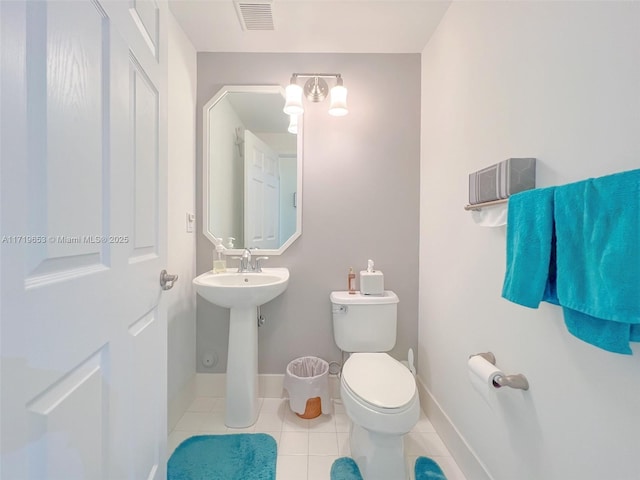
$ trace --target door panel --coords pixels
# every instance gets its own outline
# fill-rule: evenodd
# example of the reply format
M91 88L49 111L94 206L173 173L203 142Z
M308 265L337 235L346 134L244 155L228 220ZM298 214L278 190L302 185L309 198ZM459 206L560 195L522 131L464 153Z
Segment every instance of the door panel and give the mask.
M64 5L52 3L46 9L36 4L28 4L26 19L27 54L29 58L27 92L29 103L28 132L28 184L29 234L46 240L29 250L27 287L101 270L101 244L90 242L73 232L80 232L89 236L104 235L102 228L104 218L102 173L104 166L103 146L109 141L105 127L105 109L102 101L108 84L103 81L102 70L104 58L109 52L107 28L103 11L94 4L85 1L68 13ZM70 172L77 181L69 182Z
M245 166L244 184L245 196L245 209L244 214L245 228L245 245L257 248L279 248L279 202L280 192L278 160L278 155L265 143L249 130L245 130L244 135L245 144L244 148Z
M129 342L131 349L131 367L133 383L131 387L132 401L132 453L136 457L134 479L141 479L161 478L156 476L164 459L157 447L154 443L148 441L149 438L159 438L166 434L166 430L156 420L162 416L164 411L162 406L166 395L161 382L150 383L145 381L151 371L158 369L160 362L167 361L163 352L156 352L156 346L165 344L162 333L162 328L156 317L155 312L149 312L129 327Z
M107 415L107 408L104 371L106 356L106 351L102 350L85 361L59 381L49 387L40 395L28 404L30 434L31 438L38 439L29 458L32 478L106 479L107 465L103 453L107 443L106 436L108 432L105 422Z
M133 115L134 148L135 182L134 220L133 257L156 254L156 250L158 221L156 207L158 200L157 196L158 168L158 91L135 58L131 58L131 75L132 83L131 88Z
M150 53L155 57L158 51L158 20L159 10L154 0L132 0L130 9L130 13L141 36L148 45Z
M152 1L122 2L79 0L39 2L0 2L0 94L1 98L0 255L1 428L2 478L21 480L124 479L159 479L165 477L166 417L166 318L158 279L166 258L166 96L166 52L161 50L166 4ZM144 8L154 46L153 50L131 14L135 7Z

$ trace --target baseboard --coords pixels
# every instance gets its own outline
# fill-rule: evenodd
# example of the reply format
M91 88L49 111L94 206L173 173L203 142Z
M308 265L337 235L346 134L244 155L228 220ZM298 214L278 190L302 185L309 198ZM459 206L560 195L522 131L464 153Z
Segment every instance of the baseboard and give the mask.
M477 480L494 480L483 463L478 457L475 452L466 441L461 433L455 426L436 400L419 377L416 377L421 402L421 406L458 465L467 478Z
M226 374L222 373L213 374L203 373L197 373L195 380L195 390L197 396L203 396L224 397L226 390ZM260 374L258 377L258 396L262 398L287 398L287 393L283 388L284 374ZM334 399L340 398L339 389L339 382L338 377L330 374L329 379L330 396Z
M171 432L184 413L193 402L196 397L196 375L193 375L184 388L177 394L175 398L168 402L167 418L168 424L167 423L168 432Z

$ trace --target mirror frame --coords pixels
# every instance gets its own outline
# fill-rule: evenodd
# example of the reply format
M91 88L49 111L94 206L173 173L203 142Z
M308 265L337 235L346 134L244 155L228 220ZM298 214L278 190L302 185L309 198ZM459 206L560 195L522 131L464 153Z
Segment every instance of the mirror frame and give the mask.
M225 85L204 105L203 110L203 181L203 195L202 199L203 209L203 220L202 231L205 237L210 240L213 246L218 238L210 231L209 220L210 207L209 196L210 191L209 184L209 175L210 171L209 158L210 133L209 128L209 111L228 93L279 93L285 99L285 92L283 87L279 85ZM297 146L297 163L296 228L295 232L277 249L260 249L258 254L271 255L281 255L302 233L302 210L303 206L302 175L304 159L303 154L303 120L304 114L300 114L298 121ZM225 255L241 255L245 247L230 249L225 247Z

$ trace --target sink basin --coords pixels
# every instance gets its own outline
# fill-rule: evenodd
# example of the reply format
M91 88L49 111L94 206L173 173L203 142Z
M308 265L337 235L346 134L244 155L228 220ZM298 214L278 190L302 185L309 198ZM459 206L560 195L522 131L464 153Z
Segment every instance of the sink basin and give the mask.
M232 428L245 428L255 424L258 414L258 325L257 310L259 306L273 299L284 292L287 287L289 279L289 270L285 268L263 268L261 272L239 273L232 268L223 273L206 272L193 280L197 293L213 304L230 309L229 322L229 336L227 358L225 424Z
M193 282L196 288L197 293L210 302L216 305L227 308L250 307L257 307L273 299L285 291L289 278L289 272L287 268L263 268L261 272L238 273L235 269L227 269L226 273L219 273L207 272L195 278Z

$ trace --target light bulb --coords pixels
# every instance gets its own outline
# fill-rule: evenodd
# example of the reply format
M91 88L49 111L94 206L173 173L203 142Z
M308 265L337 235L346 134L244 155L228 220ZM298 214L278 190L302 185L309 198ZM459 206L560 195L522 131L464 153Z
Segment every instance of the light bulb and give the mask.
M302 87L294 83L290 83L286 88L286 100L285 105L283 110L286 114L291 115L297 115L303 113L304 109L302 103L302 97L303 91Z
M297 134L298 132L298 115L290 115L290 122L288 128L288 132L292 134Z
M331 102L328 114L335 116L343 116L348 114L347 101L347 89L340 83L335 86L331 90Z

